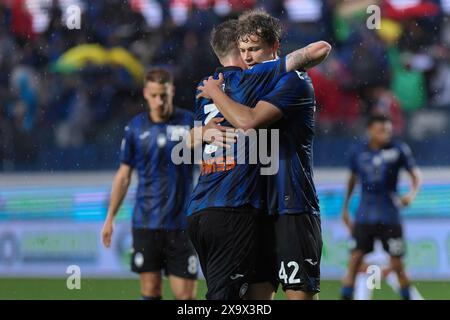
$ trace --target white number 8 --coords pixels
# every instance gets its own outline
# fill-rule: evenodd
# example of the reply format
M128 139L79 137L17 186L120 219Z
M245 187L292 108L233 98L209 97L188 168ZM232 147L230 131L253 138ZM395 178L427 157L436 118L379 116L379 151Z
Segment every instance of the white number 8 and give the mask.
M196 274L197 272L197 259L195 255L190 255L188 259L188 272L191 274Z

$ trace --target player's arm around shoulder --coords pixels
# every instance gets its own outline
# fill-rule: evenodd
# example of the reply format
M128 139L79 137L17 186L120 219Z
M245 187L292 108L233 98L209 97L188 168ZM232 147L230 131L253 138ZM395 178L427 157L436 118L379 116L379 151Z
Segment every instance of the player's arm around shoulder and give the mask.
M320 41L309 44L305 47L288 54L286 57L286 72L302 69L308 69L313 67L319 64L325 60L328 56L332 48L330 44L325 41Z
M283 114L280 109L269 102L265 101L259 101L255 107L255 108L251 109L250 115L247 119L243 119L241 123L240 128L244 130L263 128L265 128L269 126L283 117Z
M263 128L268 126L284 117L287 117L290 110L301 108L306 103L310 104L314 102L314 97L312 88L306 78L299 72L289 72L280 78L272 91L268 94L261 98L252 111L252 118L250 122L246 124L247 128Z

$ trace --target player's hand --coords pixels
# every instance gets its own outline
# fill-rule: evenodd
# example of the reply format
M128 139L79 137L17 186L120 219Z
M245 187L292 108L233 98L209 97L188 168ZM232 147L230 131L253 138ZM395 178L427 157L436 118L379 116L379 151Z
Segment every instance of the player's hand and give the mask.
M207 80L204 80L202 84L196 88L201 92L196 96L197 100L198 98L202 98L211 99L211 98L213 94L214 90L220 89L222 85L224 82L224 77L222 73L220 73L218 79L214 79L211 75Z
M224 147L228 149L231 148L231 145L236 142L237 136L236 128L219 125L223 120L224 122L224 118L212 118L204 128L202 138L204 142L215 145L219 147Z
M348 209L344 209L341 216L344 223L346 227L350 233L351 235L353 231L353 222L351 220L350 215Z
M413 196L408 194L406 195L402 197L401 197L400 201L402 205L402 206L406 207L410 205L413 200Z
M113 233L113 222L108 219L107 219L104 224L101 232L102 240L103 243L106 248L109 248L111 244L112 235Z

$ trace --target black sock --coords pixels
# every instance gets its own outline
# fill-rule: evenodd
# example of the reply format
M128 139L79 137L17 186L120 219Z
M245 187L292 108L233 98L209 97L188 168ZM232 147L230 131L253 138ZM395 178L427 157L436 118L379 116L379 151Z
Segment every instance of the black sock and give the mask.
M352 287L343 286L341 289L341 299L344 300L352 300L353 298L353 296L354 288Z

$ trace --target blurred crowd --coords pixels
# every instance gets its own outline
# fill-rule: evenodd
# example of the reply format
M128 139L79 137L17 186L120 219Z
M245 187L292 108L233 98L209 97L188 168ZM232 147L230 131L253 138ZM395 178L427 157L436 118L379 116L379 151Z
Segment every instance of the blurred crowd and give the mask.
M240 0L0 0L0 170L53 169L97 169L114 167L124 124L135 114L143 110L141 75L151 66L167 66L175 76L176 93L175 105L192 110L196 85L201 78L211 73L219 63L209 48L208 37L213 26L248 9L262 7L283 21L282 55L316 40L326 40L333 45L332 55L324 63L309 72L315 87L318 110L317 134L319 139L342 137L349 139L362 134L367 114L380 113L391 115L397 134L411 140L433 143L433 138L448 133L450 108L450 0ZM126 58L107 59L117 47ZM378 7L382 15L378 20Z

